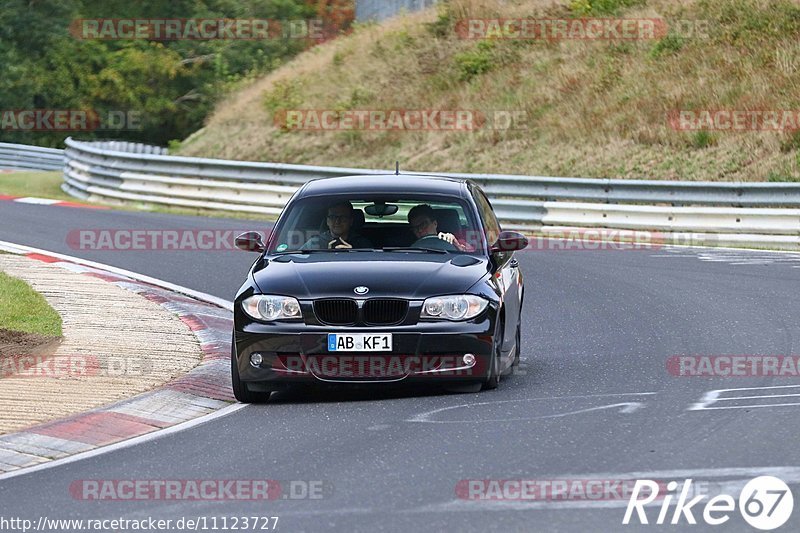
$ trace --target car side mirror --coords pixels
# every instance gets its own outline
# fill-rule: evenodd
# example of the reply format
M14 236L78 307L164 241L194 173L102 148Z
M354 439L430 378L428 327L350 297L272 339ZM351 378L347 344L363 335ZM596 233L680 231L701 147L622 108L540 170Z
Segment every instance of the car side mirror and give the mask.
M240 249L246 251L262 253L266 250L266 246L263 241L260 233L256 232L246 232L235 238L235 246Z
M526 248L529 243L528 239L522 234L514 231L504 231L499 234L498 240L491 246L491 253L518 251Z

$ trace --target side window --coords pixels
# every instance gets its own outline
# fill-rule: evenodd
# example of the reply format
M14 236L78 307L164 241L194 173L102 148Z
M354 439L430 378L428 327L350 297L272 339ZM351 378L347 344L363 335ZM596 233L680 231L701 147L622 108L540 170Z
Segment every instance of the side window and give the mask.
M501 229L496 217L488 200L480 189L475 188L473 191L473 196L479 209L484 231L486 234L489 247L496 242L499 237Z

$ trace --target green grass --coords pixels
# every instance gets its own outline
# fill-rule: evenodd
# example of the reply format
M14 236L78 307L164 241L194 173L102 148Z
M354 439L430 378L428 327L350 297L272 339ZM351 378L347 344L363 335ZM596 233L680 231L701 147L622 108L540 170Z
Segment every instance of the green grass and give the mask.
M66 201L76 201L76 199L63 192L60 188L62 181L62 173L59 171L45 172L39 171L32 171L30 172L16 172L0 174L0 194L25 197L29 196L54 199Z
M60 337L62 333L62 327L61 319L57 312L49 306L45 299L22 280L11 277L0 271L0 328L16 331L38 334L53 337Z
M84 202L63 192L60 187L63 182L62 173L58 171L49 172L36 171L32 172L16 172L0 174L0 195L7 195L23 197L38 197L80 203L88 205L100 205L92 202ZM204 209L182 208L169 207L156 204L139 203L122 205L108 204L102 204L113 209L129 211L143 211L178 215L214 218L230 218L265 221L275 219L272 217L251 213L216 211Z

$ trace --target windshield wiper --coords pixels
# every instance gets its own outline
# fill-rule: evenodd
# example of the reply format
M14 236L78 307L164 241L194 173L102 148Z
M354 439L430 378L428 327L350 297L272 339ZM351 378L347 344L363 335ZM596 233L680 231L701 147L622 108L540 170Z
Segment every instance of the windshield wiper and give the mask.
M409 251L426 252L444 254L448 254L449 252L445 250L432 248L420 247L384 247L383 250L386 251Z

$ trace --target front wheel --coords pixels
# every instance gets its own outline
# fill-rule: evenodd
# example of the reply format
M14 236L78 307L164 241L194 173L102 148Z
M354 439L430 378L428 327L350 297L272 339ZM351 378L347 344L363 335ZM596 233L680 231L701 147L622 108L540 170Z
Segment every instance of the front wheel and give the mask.
M501 351L502 343L502 339L501 334L503 329L501 324L496 330L493 340L493 346L491 358L489 362L489 368L487 380L482 385L482 390L491 390L495 389L499 386L500 378Z
M515 348L514 357L512 365L514 367L518 367L520 363L521 347L521 316L517 326L516 332L515 343Z
M232 387L235 399L242 403L263 403L267 402L270 396L271 392L253 392L248 390L246 384L240 380L237 361L236 346L234 338L232 334L231 345L231 375Z

